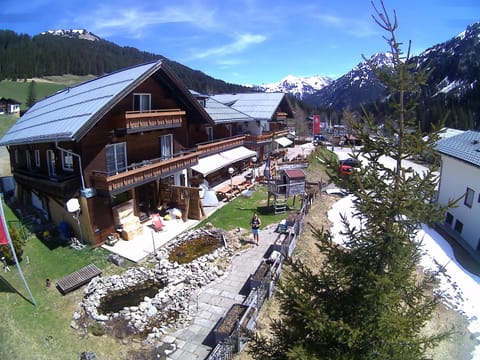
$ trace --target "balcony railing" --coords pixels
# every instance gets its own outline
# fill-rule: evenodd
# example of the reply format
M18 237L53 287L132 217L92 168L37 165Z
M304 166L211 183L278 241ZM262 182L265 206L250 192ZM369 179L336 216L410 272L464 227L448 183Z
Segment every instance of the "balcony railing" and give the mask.
M248 143L258 144L265 143L269 143L273 141L273 133L271 132L264 132L263 134L259 135L247 135L245 138L245 142Z
M49 176L45 174L29 170L15 169L13 173L16 182L29 188L32 188L51 195L65 198L65 197L70 195L80 187L80 178L78 174L72 173L62 173L55 176Z
M113 175L109 175L105 172L99 171L94 171L90 177L92 184L97 190L103 191L107 191L111 194L117 194L132 188L151 181L157 178L165 177L174 173L192 166L198 163L198 152L183 154L166 160L158 159L146 161L130 165L126 171Z
M281 130L271 131L265 132L260 135L246 135L245 138L245 143L252 144L261 144L270 143L275 139L284 136L288 135L289 131L288 129L283 129Z
M186 113L184 110L178 109L167 109L163 110L133 111L128 111L123 115L122 119L124 122L127 133L133 133L159 129L180 127L181 126Z
M273 138L276 138L288 135L289 134L289 130L287 129L284 129L280 130L274 131L273 136Z
M244 145L245 135L240 135L242 136L238 136L221 140L217 140L206 143L197 144L197 151L200 157L217 153L234 148L240 146Z

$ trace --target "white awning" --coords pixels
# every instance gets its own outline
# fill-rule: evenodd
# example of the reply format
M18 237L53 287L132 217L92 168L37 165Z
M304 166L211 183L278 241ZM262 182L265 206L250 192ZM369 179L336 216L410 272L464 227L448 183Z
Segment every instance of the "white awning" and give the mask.
M283 147L286 147L292 144L294 142L292 141L286 137L279 137L281 138L274 139L274 141Z
M225 151L220 153L221 156L225 158L230 159L232 163L246 159L257 155L255 151L250 150L243 146L241 146L236 148Z
M216 154L212 155L199 159L199 163L191 167L194 170L206 176L218 170L234 163L257 155L255 151L250 150L242 146L232 149Z
M198 164L191 167L194 170L206 176L230 164L230 160L223 157L219 154L216 154L199 159Z

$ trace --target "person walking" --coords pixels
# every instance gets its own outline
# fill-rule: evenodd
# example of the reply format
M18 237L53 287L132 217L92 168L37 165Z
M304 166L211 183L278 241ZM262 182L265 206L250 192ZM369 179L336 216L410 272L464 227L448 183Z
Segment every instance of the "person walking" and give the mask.
M254 213L250 223L252 229L253 239L254 243L258 246L259 242L259 229L261 224L261 220L258 216L257 213Z

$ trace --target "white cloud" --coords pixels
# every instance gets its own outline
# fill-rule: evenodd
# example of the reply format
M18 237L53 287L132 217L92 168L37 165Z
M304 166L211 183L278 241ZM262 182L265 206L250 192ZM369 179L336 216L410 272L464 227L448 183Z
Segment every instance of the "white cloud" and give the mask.
M235 41L231 43L226 45L205 50L205 51L197 53L194 57L198 59L205 58L213 56L223 56L232 54L242 52L248 48L252 45L258 44L264 42L267 38L266 36L247 33L238 36Z
M215 26L215 11L202 5L166 6L158 9L150 7L148 8L142 8L139 6L122 6L114 4L114 6L102 5L96 9L92 9L91 14L83 15L75 20L79 23L85 23L87 28L93 32L101 36L109 36L115 34L122 33L127 36L140 38L146 29L157 25L179 23L187 23L198 28L209 28Z

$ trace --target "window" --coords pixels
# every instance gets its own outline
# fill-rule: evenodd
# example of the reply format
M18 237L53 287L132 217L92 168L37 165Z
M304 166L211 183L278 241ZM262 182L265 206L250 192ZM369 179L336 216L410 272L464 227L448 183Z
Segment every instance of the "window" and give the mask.
M40 150L36 149L34 152L35 161L35 165L36 167L40 167L41 166L40 159Z
M226 128L228 132L228 136L231 137L232 135L232 125L230 124L226 124Z
M49 176L56 176L56 161L55 154L53 150L47 150L47 154L46 152L47 158L47 163Z
M451 226L453 222L453 216L449 211L448 213L447 211L446 216L445 222Z
M159 137L160 147L160 156L162 160L164 160L169 159L173 157L173 135L171 134L167 134L169 135L164 135Z
M151 110L151 94L145 93L139 93L137 94L133 94L133 110L142 112Z
M464 200L464 205L465 205L471 208L474 200L474 196L475 194L474 190L471 189L467 187L467 188Z
M106 163L107 171L108 175L113 175L126 170L127 163L126 150L126 145L125 141L120 143L111 144L106 146Z
M207 134L208 140L209 141L213 140L213 127L206 127L205 129Z
M461 221L457 220L456 219L454 230L460 234L462 233L463 227L463 223Z
M71 152L63 151L62 152L62 166L63 170L68 171L73 171L73 156Z
M27 150L25 154L26 156L26 161L27 169L31 170L32 168L31 159L31 155L29 150Z
M14 160L15 164L19 164L19 150L16 148L14 152Z

